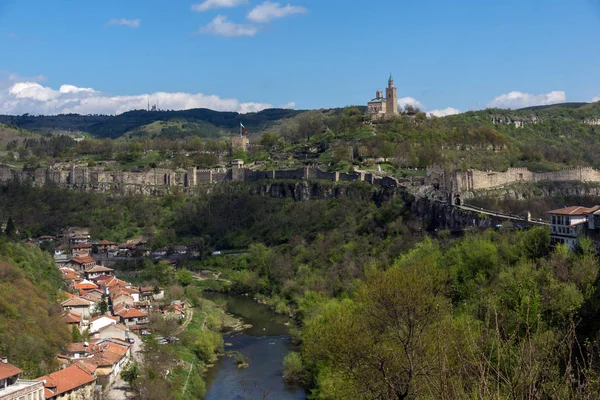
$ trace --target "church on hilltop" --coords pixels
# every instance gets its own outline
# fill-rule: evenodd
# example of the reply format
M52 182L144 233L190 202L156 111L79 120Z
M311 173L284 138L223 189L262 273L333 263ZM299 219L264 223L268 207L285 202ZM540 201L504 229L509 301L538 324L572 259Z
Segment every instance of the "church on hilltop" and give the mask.
M367 110L368 114L373 116L374 119L384 118L388 116L397 115L398 113L398 103L397 88L394 87L394 82L391 73L388 82L388 86L386 89L386 96L384 99L382 90L377 90L375 98L368 102L368 106Z

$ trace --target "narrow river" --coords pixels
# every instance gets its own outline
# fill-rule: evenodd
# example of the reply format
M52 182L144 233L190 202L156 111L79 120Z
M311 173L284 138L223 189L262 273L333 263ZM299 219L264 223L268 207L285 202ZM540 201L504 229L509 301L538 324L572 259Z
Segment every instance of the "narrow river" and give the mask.
M234 357L221 357L209 371L206 377L207 381L207 387L206 400L298 400L306 398L306 392L300 387L286 384L282 378L283 372L282 362L285 355L294 348L290 339L287 326L288 318L273 312L266 306L258 304L248 297L240 296L234 296L218 293L205 293L204 297L219 304L225 303L227 311L253 326L241 332L224 334L224 341L232 345L224 347L226 351L240 351L243 355L250 367L243 369L238 369Z

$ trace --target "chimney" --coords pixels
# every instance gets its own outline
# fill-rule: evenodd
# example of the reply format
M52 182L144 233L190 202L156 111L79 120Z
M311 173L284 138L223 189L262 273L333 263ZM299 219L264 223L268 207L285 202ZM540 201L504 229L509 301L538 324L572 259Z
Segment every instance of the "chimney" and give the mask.
M5 356L1 358L1 363L6 364L8 364L8 358Z

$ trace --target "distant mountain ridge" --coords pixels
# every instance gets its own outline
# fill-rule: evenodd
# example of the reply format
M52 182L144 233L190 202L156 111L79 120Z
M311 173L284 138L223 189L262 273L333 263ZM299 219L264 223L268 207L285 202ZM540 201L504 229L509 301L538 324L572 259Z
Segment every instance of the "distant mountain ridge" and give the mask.
M305 111L302 110L282 109L268 109L255 113L242 114L235 112L224 112L207 109L191 109L179 111L152 111L140 110L130 111L116 116L98 115L86 115L70 114L51 116L32 116L27 114L20 116L0 115L0 123L32 131L77 131L86 132L100 138L117 138L128 132L140 128L158 121L166 121L181 120L193 123L201 123L213 125L217 129L236 132L241 122L249 131L262 131L282 119L291 118Z
M241 114L236 112L225 112L206 109L193 109L177 111L157 111L135 110L114 116L106 115L88 115L70 114L46 116L34 116L26 114L20 116L0 115L0 124L37 133L52 132L85 132L99 138L123 138L146 137L153 138L161 136L174 139L192 135L203 137L213 137L234 135L239 132L240 123L242 122L251 135L259 135L273 128L285 120L294 118L309 110L298 110L273 108L254 113ZM504 117L507 121L529 119L538 121L558 118L575 122L600 119L600 102L592 103L577 102L527 107L519 109L489 109L466 112L458 115L443 117L447 121L462 119L461 115L469 118L474 117L489 121ZM339 115L345 108L314 110ZM366 106L351 106L361 113L366 113Z

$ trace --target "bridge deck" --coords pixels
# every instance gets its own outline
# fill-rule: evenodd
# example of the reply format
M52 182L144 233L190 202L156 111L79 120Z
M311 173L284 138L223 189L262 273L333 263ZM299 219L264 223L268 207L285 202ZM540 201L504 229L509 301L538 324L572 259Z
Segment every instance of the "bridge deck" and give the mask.
M458 208L466 211L470 211L479 213L499 218L529 223L542 226L549 226L549 223L545 222L545 221L533 219L529 220L521 216L514 215L510 214L501 213L496 211L486 210L481 208L465 205L454 205Z

